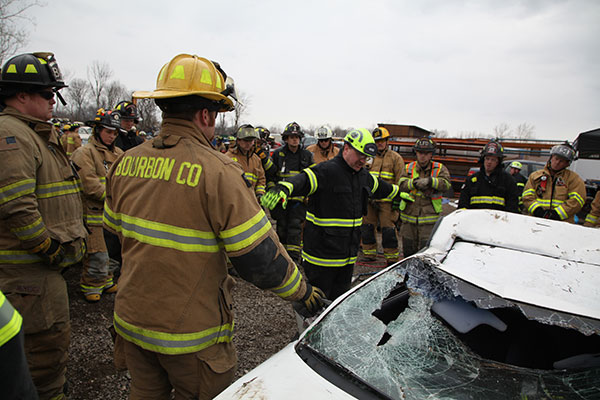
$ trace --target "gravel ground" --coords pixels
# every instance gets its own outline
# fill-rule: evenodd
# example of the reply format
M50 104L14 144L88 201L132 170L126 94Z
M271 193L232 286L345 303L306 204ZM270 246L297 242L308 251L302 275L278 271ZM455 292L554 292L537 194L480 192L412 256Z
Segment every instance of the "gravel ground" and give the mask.
M127 399L129 391L129 380L126 373L117 371L112 362L113 345L108 329L111 325L115 294L104 295L99 303L90 304L85 301L79 290L80 267L73 267L64 273L69 293L72 328L67 375L69 386L69 396L70 400ZM296 320L291 305L273 294L263 291L236 277L236 284L233 290L235 318L235 333L234 342L237 349L239 359L236 379L267 359L293 340L297 332ZM373 262L366 262L360 257L355 267L353 283L357 284L385 267L385 261L381 255ZM443 216L456 209L444 204Z

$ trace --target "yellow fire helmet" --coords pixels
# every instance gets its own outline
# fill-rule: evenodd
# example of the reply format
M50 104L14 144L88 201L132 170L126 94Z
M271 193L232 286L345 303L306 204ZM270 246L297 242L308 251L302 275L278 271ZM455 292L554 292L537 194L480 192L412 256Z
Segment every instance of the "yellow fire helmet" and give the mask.
M227 96L234 93L233 84L229 84L227 76L217 63L195 55L179 54L161 68L156 81L156 89L152 91L137 91L133 93L133 98L144 98L161 99L197 95L219 103L221 111L230 111L234 108L233 100Z

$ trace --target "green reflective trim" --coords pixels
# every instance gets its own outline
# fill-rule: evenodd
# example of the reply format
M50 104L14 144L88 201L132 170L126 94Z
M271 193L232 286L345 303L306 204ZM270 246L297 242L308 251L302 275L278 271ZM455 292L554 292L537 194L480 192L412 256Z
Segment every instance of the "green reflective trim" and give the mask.
M76 193L81 191L76 180L69 181L65 181L48 184L40 185L36 186L35 192L37 197L41 199L54 197Z
M244 223L233 228L226 230L220 232L219 237L223 240L226 252L232 252L240 250L249 246L258 240L271 229L271 225L264 211L261 209L256 215Z
M25 250L0 250L0 264L29 264L44 263L44 259L36 254ZM59 265L60 267L64 267L72 265L82 260L85 253L86 247L82 244L75 254L71 255L67 255Z
M383 199L390 201L391 201L397 196L399 192L399 188L397 185L393 184L392 183L392 188L393 188L390 194Z
M43 234L46 230L45 225L41 217L40 216L37 220L30 224L22 227L15 228L11 228L11 232L15 234L20 241L30 240L34 238L38 237Z
M232 341L233 336L234 322L225 324L194 333L167 333L146 329L127 323L114 312L114 326L118 334L127 340L147 350L163 354L185 354L197 352L218 343L227 343Z
M289 178L297 175L301 172L299 171L289 171L286 173L281 173L283 172L278 173L278 176L282 178Z
M379 178L380 172L378 171L369 171L371 175L377 178Z
M255 189L255 193L258 195L264 195L265 193L265 186L263 185L257 185Z
M310 196L311 194L315 193L318 187L318 183L317 178L315 174L310 168L307 168L303 170L306 174L309 180L310 186L310 190L308 194L306 195Z
M298 251L298 252L302 250L302 246L295 245L291 244L285 244L284 247L287 251Z
M401 213L400 217L402 222L414 224L432 224L436 222L439 218L439 215L433 215L418 217L413 216L402 213Z
M175 226L113 212L105 202L103 221L107 226L120 233L125 237L131 238L143 243L161 247L169 248L185 252L202 252L215 253L220 251L220 246L214 233Z
M316 216L307 210L306 215L306 220L309 221L315 225L325 227L334 227L351 228L363 225L362 224L362 217L355 219L331 218L321 218Z
M14 199L27 195L34 193L35 189L35 179L25 179L5 186L0 189L0 206Z
M302 275L297 267L294 264L294 270L292 274L288 280L280 286L275 288L271 289L271 291L284 299L291 296L296 293L300 285L302 279Z
M530 188L531 189L524 190L522 194L523 196L532 195L536 195L535 190Z
M495 196L473 196L470 200L470 204L491 204L496 205L505 206L505 199L501 197Z
M270 169L273 165L273 163L271 159L267 159L267 161L265 163L264 167L265 171Z
M17 335L21 329L22 323L22 317L6 298L4 294L0 291L0 347Z
M377 252L377 250L375 249L364 249L363 247L363 254L366 256L376 256Z
M590 213L589 212L585 219L585 223L586 222L590 223L594 225L597 223L598 219L598 217L593 215Z
M283 186L287 189L288 189L289 195L291 195L293 193L294 187L292 183L283 181L281 181L277 183Z
M315 265L326 267L342 267L350 264L354 264L357 260L357 256L340 259L329 259L321 258L309 255L303 249L302 256L306 261L311 263Z
M104 286L105 285L99 286L101 287L82 285L84 284L80 284L80 288L83 294L102 294Z

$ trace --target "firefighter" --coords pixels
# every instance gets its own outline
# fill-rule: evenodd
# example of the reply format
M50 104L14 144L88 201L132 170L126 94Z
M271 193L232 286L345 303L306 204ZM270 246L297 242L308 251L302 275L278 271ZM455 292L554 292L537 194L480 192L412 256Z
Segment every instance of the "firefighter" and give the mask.
M366 259L370 261L375 260L377 249L375 230L378 225L381 229L383 250L388 266L398 261L399 255L396 231L396 224L399 215L397 209L392 211L392 202L388 199L373 199L369 201L367 216L363 219L362 232L362 249ZM371 164L367 166L372 175L391 184L397 184L400 178L404 176L405 164L401 155L394 151L388 149L389 131L385 128L377 128L372 132L377 148L377 153Z
M291 122L286 127L282 135L285 145L273 152L272 159L274 166L269 170L272 175L267 178L273 183L287 180L297 175L303 170L313 164L313 154L301 146L301 140L304 135L299 125L295 122ZM276 226L278 236L291 258L299 265L301 261L302 239L302 227L306 213L305 197L296 195L289 198L287 208L283 209L280 204L272 210L271 215L277 222Z
M402 223L400 233L402 238L403 256L407 257L415 253L426 245L434 225L440 217L442 210L442 194L451 188L449 170L441 163L432 160L437 144L430 138L420 138L414 143L413 150L417 160L406 165L406 174L399 181L400 190L409 192L413 196L413 201L403 200L400 205L400 217Z
M597 190L596 194L591 204L591 211L587 215L585 219L584 226L591 227L598 226L600 222L600 190Z
M266 182L265 173L259 156L254 153L255 142L259 137L253 126L247 124L239 127L236 136L236 146L231 149L225 154L240 165L243 171L243 176L249 186L255 194L258 200L264 195Z
M32 377L41 399L64 399L65 376L70 336L69 306L66 283L61 274L63 268L81 261L85 252L85 239L87 235L83 222L81 196L76 174L59 141L56 131L50 121L56 96L63 101L58 90L66 87L53 53L25 53L9 59L2 69L0 84L0 102L7 107L0 114L0 220L0 288L22 316L25 336L25 350Z
M121 124L118 112L99 109L94 119L86 123L93 128L93 135L85 146L75 151L72 156L72 161L79 174L83 188L84 198L84 217L87 223L90 233L87 243L87 252L83 265L80 286L86 300L91 303L100 301L102 293L116 293L117 285L113 281L114 272L120 264L117 260L110 258L104 237L102 223L103 207L105 196L106 176L109 169L123 151L115 146L114 142L119 133Z
M121 101L112 109L119 114L121 118L121 129L115 141L115 146L124 151L144 143L144 139L137 135L137 129L135 125L139 123L140 119L138 112L137 106L133 103L129 101Z
M518 161L512 161L510 165L510 173L515 181L517 186L518 201L519 209L520 213L523 209L522 193L524 189L525 185L527 181L527 178L521 174L522 167L522 163Z
M104 214L104 225L119 235L122 243L123 268L115 301L114 326L118 336L115 346L124 350L126 364L131 376L131 399L167 399L173 388L175 398L211 399L230 384L233 378L237 359L232 341L233 329L232 278L227 275L226 260L228 256L241 277L290 301L301 302L308 312L315 313L323 304L323 293L307 283L278 240L264 212L248 189L237 164L211 146L218 112L233 110L233 86L219 64L194 55L179 54L161 68L154 92L134 92L135 98L153 98L164 114L160 132L154 139L130 150L117 160L108 173Z
M76 123L70 123L63 126L63 134L60 139L61 144L66 153L70 158L74 151L82 146L82 140L78 132L80 125Z
M2 393L2 398L9 399L19 399L38 400L37 392L32 380L25 355L22 322L22 318L18 311L15 309L0 290L0 386Z
M259 138L256 142L255 150L256 155L260 158L265 174L271 173L270 170L273 166L273 163L269 155L270 151L270 142L273 140L270 136L270 132L268 129L261 126L254 128L259 137Z
M323 290L328 299L333 300L349 289L360 242L362 218L366 213L368 197L394 199L399 193L398 186L390 184L369 174L364 167L368 158L376 155L377 148L370 132L366 129L355 129L346 134L343 150L333 159L303 170L300 174L280 182L263 196L262 204L271 210L282 201L282 208L290 206L290 198L297 196L309 196L304 239L305 243L302 252L303 261L302 265L309 281Z
M310 151L313 155L314 162L317 164L329 160L333 158L339 153L339 149L334 145L332 140L333 136L332 130L327 126L322 126L316 130L315 135L318 143L308 146L306 150Z
M575 158L575 149L568 142L551 147L550 157L544 169L533 172L529 177L523 192L523 199L524 207L529 214L537 217L563 221L574 223L574 216L585 204L586 193L585 184L578 174L566 168Z
M501 164L504 156L503 148L500 143L492 140L482 149L479 161L480 166L480 170L472 176L467 178L461 189L458 208L477 209L492 209L519 213L518 200L518 192L516 183L512 176L503 169Z

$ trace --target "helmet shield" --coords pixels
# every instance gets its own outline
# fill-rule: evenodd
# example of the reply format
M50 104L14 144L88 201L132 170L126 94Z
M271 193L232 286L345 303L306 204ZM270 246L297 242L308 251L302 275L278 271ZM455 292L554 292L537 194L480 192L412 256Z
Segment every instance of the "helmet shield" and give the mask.
M413 151L416 152L416 151L423 152L429 152L434 153L436 148L436 144L432 139L427 137L428 138L419 138L415 143L413 147Z
M333 133L331 129L330 128L326 126L321 126L323 127L318 128L315 133L315 138L319 140L323 140L330 139L333 137Z
M252 125L248 124L247 124L240 126L237 131L236 136L237 139L258 139L260 138L258 134Z
M286 138L293 134L293 135L297 135L301 138L305 136L299 124L295 122L291 122L286 126L282 135L283 138Z
M576 153L574 149L567 143L563 144L556 145L552 147L550 152L550 156L555 155L563 158L570 162L574 161L576 156Z

